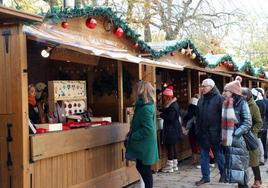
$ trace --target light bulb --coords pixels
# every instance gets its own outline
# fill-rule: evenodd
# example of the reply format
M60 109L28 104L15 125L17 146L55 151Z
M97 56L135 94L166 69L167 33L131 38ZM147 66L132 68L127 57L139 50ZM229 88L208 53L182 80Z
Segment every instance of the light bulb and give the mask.
M45 49L41 51L41 56L45 58L48 58L50 54L47 50L46 51Z

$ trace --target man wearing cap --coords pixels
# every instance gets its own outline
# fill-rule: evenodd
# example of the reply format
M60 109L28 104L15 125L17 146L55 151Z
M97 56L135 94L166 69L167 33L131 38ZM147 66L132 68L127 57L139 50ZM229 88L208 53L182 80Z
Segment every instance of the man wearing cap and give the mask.
M201 180L196 182L195 185L198 186L202 185L202 184L210 182L209 155L209 151L211 147L213 152L216 159L221 176L219 182L225 182L224 173L224 163L225 161L223 153L220 146L221 138L221 118L223 99L218 89L215 85L215 83L212 79L208 78L208 79L203 80L201 87L202 96L198 102L197 119L197 137L198 143L201 149L201 168L202 176Z

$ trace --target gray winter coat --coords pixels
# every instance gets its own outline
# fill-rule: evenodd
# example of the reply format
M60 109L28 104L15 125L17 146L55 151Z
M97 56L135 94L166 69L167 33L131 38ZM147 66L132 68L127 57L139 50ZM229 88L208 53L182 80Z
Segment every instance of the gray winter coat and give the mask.
M240 96L235 96L234 101L234 108L237 119L239 123L238 122L235 126L234 135L232 146L228 147L225 147L225 176L228 182L231 183L236 183L240 184L245 185L247 184L249 179L248 170L247 170L249 166L249 153L246 147L245 140L244 142L243 134L247 133L250 130L252 123L250 111L247 102Z

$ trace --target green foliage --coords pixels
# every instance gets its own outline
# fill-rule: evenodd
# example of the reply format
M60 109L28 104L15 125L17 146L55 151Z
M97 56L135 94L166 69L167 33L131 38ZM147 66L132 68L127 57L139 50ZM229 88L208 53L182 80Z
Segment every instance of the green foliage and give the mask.
M140 49L144 51L149 53L153 52L153 49L143 41L144 40L139 39L140 35L130 28L126 21L125 21L118 16L117 15L111 8L107 7L97 7L87 6L83 8L64 8L55 7L50 10L45 16L45 18L50 20L54 23L56 23L60 21L65 21L72 18L77 17L89 17L104 16L113 21L114 25L122 28L126 36L130 37L135 42L139 44Z
M216 64L209 64L208 67L210 68L214 68L218 66L220 66L218 65L224 62L227 61L233 65L233 69L234 71L238 71L239 69L237 65L233 60L231 56L228 54L223 55L220 59L217 60Z
M240 68L240 72L246 72L253 76L257 76L254 68L250 61L245 61L244 65Z
M113 94L116 95L117 95L118 91L118 84L117 71L113 72L108 71L104 69L101 69L101 74L97 74L99 75L94 79L93 84L93 94L96 95L102 96L105 94L109 95L109 96ZM133 78L131 74L124 68L123 69L123 89L124 93L128 99L131 95L132 91L132 84Z

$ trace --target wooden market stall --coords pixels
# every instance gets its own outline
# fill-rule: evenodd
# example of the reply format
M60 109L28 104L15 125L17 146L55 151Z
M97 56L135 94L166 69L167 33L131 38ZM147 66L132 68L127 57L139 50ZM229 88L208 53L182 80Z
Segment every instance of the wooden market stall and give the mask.
M0 183L1 187L64 187L108 187L119 188L138 180L139 176L133 163L127 162L124 158L124 149L123 142L128 131L131 112L128 107L133 105L134 100L133 91L136 82L141 79L149 81L155 86L155 66L170 69L183 70L182 66L166 62L159 62L146 58L139 57L137 55L151 50L127 24L119 18L109 8L96 8L88 7L80 10L56 10L47 16L43 23L21 25L18 18L11 24L1 22L3 46L1 52L1 82L0 86L1 90L0 101L3 102L0 110L1 118L1 150L1 160ZM49 110L53 110L52 106L59 100L64 102L69 109L64 111L72 115L78 110L83 113L88 107L92 109L94 116L109 116L113 121L105 126L85 127L63 131L58 131L39 134L29 134L28 121L28 84L35 84L39 92L39 86L48 85ZM83 96L77 99L65 97L56 94L57 88L71 88L73 83L82 84ZM21 14L22 21L30 21L26 14L1 7L0 12L10 11L10 17L13 22L13 13ZM84 108L72 108L70 100L81 100ZM17 35L5 36L7 28ZM6 21L6 13L0 13L0 20ZM32 21L41 21L41 17L33 17Z
M214 66L212 70L212 68L208 66L208 62L199 52L191 41L187 39L179 41L169 41L158 43L150 43L150 46L158 52L153 54L152 56L160 61L173 63L180 65L184 67L184 71L169 70L162 68L156 68L156 86L157 90L161 91L165 86L170 84L174 86L174 91L176 98L177 96L178 103L183 112L187 109L190 99L196 94L200 94L199 87L203 79L208 78L208 77L214 79L220 91L222 91L225 84L227 82L231 79L231 74L226 73L229 69L225 67ZM187 158L191 156L191 151L189 143L187 136L184 136L177 145L177 154L179 160ZM158 169L164 166L166 162L167 158L165 147L161 143L161 130L158 130L160 161L158 165ZM161 107L161 104L157 106Z
M27 68L26 45L26 37L22 30L22 23L42 22L42 17L18 11L0 6L0 31L1 35L0 40L0 119L0 188L13 187L30 187L30 181L29 171L30 167L29 162L29 140L27 118L28 109L27 108Z

